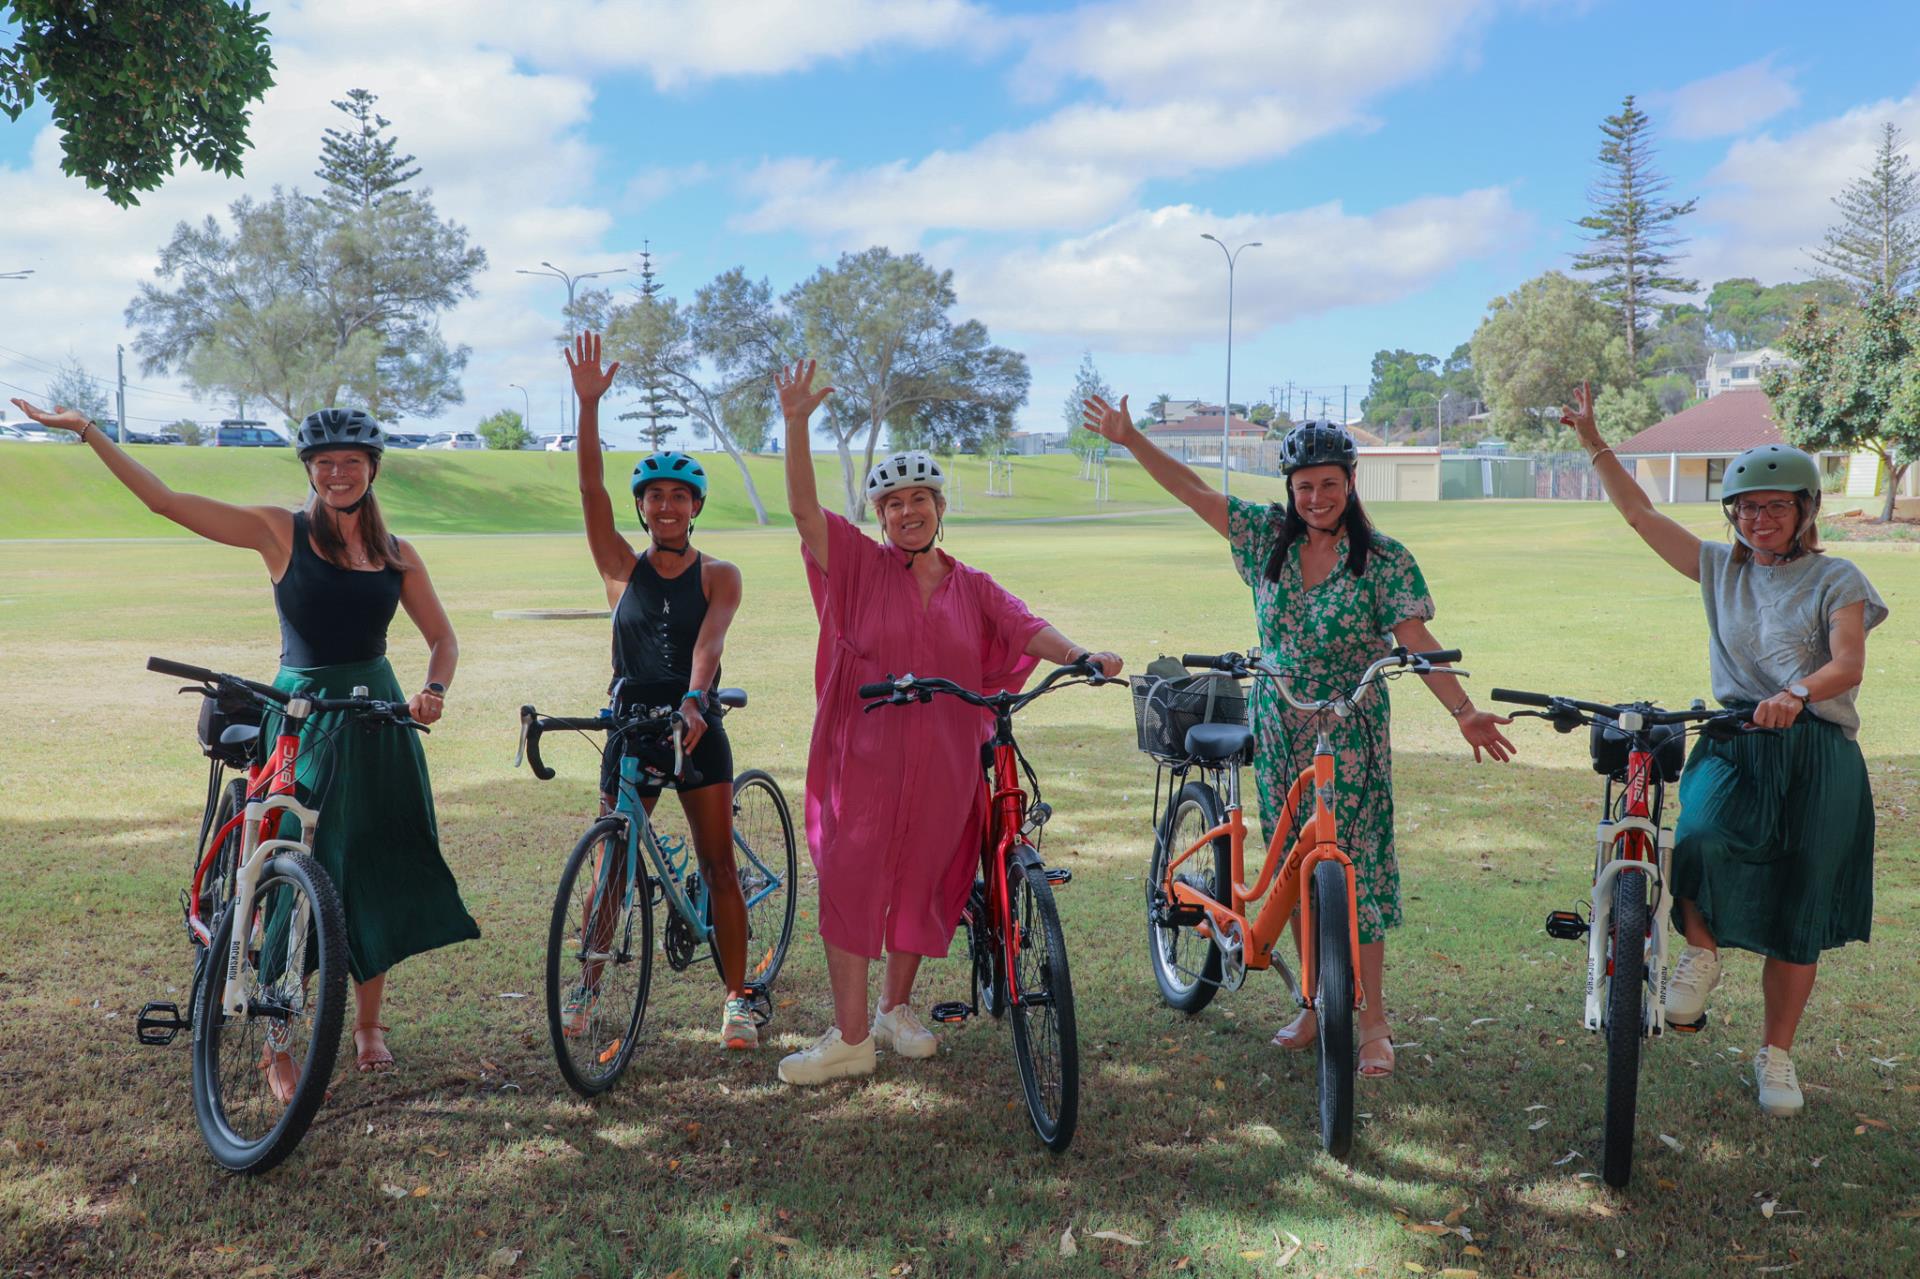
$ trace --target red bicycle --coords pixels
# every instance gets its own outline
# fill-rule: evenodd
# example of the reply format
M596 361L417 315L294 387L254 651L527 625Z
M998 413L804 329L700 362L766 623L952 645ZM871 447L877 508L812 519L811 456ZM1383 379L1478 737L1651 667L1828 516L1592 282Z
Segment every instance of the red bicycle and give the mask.
M982 1010L998 1020L1011 1009L1014 1051L1029 1114L1039 1138L1054 1153L1066 1150L1076 1125L1079 1089L1077 1035L1068 960L1053 889L1071 882L1069 869L1045 866L1038 849L1051 808L1041 800L1037 776L1019 748L1012 729L1013 715L1057 687L1110 682L1090 660L1058 668L1027 693L982 694L944 679L907 675L860 687L868 712L883 706L930 702L935 695L949 695L993 713L995 728L982 754L989 790L989 819L981 850L981 869L963 913L972 971L971 999L935 1004L930 1013L935 1021L958 1024ZM1020 786L1023 772L1033 796Z
M139 1013L136 1032L141 1044L169 1045L181 1029L193 1030L192 1087L197 1124L215 1161L236 1172L261 1173L280 1163L297 1146L326 1095L344 1022L347 972L346 925L337 889L309 851L321 810L303 803L296 792L302 726L313 714L340 713L339 725L306 747L322 750L337 732L387 725L429 731L409 717L406 704L365 698L314 698L178 662L150 657L147 669L197 682L181 691L203 695L198 740L212 763L190 889L181 894L185 926L195 955L187 1017L173 1003L149 1002ZM262 752L261 728L269 712L281 716L270 753ZM280 837L283 814L299 821L299 838ZM297 1083L284 1087L287 1067L298 1068ZM245 769L246 779L225 777L229 769Z

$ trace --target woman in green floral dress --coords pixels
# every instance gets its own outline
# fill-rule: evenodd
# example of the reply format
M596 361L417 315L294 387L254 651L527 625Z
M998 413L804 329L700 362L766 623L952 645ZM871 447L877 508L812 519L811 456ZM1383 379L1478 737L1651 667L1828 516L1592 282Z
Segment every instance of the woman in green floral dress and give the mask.
M1355 444L1345 429L1326 421L1296 426L1281 444L1290 497L1285 509L1222 495L1134 428L1124 397L1117 408L1096 397L1085 402L1085 425L1108 440L1126 447L1158 483L1228 539L1238 574L1251 586L1261 647L1298 672L1293 681L1302 697L1328 696L1349 688L1396 642L1416 652L1441 648L1426 624L1435 612L1424 578L1407 548L1373 529L1354 490ZM1382 990L1385 932L1401 922L1399 875L1394 843L1389 700L1381 685L1344 720L1321 716L1337 752L1337 827L1357 874L1361 977L1369 1000L1361 1018L1360 1073L1373 1077L1391 1073L1394 1061ZM1263 835L1268 843L1290 782L1311 760L1316 734L1309 715L1289 707L1269 681L1255 681L1252 718ZM1479 759L1483 751L1503 763L1514 749L1499 729L1510 720L1476 709L1453 675L1434 673L1424 678ZM1276 1033L1274 1044L1295 1051L1312 1045L1318 1028L1310 1010Z

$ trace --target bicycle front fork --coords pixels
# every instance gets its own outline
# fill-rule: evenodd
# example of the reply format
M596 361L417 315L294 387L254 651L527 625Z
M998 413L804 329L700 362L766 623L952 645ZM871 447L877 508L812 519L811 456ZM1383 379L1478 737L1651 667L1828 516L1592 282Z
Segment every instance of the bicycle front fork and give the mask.
M1588 961L1583 1024L1593 1033L1602 1030L1607 983L1610 979L1610 941L1614 896L1621 873L1640 874L1649 895L1649 935L1644 940L1646 978L1653 997L1642 1001L1642 1032L1647 1038L1663 1034L1667 1026L1664 1009L1668 980L1668 939L1672 897L1668 890L1673 844L1672 830L1655 828L1646 818L1625 818L1618 822L1603 821L1598 825L1595 872L1587 929ZM1657 859L1651 864L1614 855L1619 844L1635 830L1655 841Z

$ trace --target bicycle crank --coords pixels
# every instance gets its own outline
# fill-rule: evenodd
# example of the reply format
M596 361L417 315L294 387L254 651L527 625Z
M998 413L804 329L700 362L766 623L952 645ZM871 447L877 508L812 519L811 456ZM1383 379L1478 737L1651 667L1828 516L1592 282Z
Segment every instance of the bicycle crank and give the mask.
M1220 986L1229 991L1237 991L1244 983L1247 972L1245 957L1245 938L1244 931L1238 920L1229 919L1218 931L1216 942L1221 958L1221 971Z

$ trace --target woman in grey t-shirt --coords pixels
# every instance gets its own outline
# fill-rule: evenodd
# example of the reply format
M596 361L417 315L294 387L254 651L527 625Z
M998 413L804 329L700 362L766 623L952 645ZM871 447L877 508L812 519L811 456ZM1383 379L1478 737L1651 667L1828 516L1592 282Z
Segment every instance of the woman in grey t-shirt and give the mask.
M1755 726L1778 731L1723 742L1698 739L1682 775L1673 871L1674 917L1687 942L1670 978L1665 1014L1676 1025L1701 1022L1709 993L1720 981L1719 947L1729 946L1763 955L1764 1027L1755 1067L1759 1103L1770 1114L1795 1115L1804 1103L1789 1053L1814 983L1820 952L1870 937L1874 817L1867 773L1857 742L1856 693L1863 675L1866 633L1886 618L1888 610L1855 564L1823 555L1817 541L1820 469L1809 455L1779 444L1748 450L1729 464L1722 490L1732 544L1703 541L1658 510L1597 433L1590 389L1584 384L1561 420L1578 432L1612 501L1636 533L1674 569L1701 584L1709 626L1712 692L1722 706L1750 710Z

